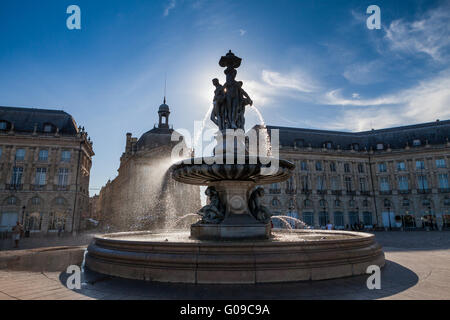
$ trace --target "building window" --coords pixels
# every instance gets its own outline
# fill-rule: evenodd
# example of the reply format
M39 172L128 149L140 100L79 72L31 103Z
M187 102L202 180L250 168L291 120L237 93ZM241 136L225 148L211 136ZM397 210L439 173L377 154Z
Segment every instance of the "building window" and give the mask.
M385 199L384 202L384 207L389 208L391 207L391 203L389 199Z
M384 145L382 143L378 143L376 146L377 150L383 150L384 149Z
M304 190L309 190L308 176L301 176L301 182L303 191Z
M348 163L344 163L344 171L347 173L351 172L350 171L350 164Z
M280 204L279 200L275 198L273 199L272 200L272 206L274 207L278 207Z
M390 188L389 181L388 177L380 177L380 191L390 191Z
M337 199L335 201L335 207L340 207L341 205L341 201Z
M439 188L444 189L448 189L449 187L448 175L446 174L438 174Z
M332 172L336 172L336 166L335 162L330 162L330 171Z
M334 223L335 227L343 227L344 225L344 216L342 212L334 212Z
M444 200L444 206L450 206L450 198L448 197L447 196Z
M38 160L41 161L47 161L48 159L48 150L41 150L40 149L39 154Z
M59 168L58 173L58 186L67 186L68 182L68 177L69 169L67 168Z
M360 173L364 173L364 165L361 163L359 163L358 166L358 172Z
M17 203L17 198L13 196L9 197L7 200L7 204L10 205L16 205Z
M387 170L387 168L386 163L379 163L378 166L379 172L386 172Z
M65 150L61 152L61 161L64 162L69 162L71 158L71 152L66 150Z
M349 223L350 225L354 225L359 223L359 216L357 212L350 212L348 213L349 217Z
M0 158L1 160L2 152L2 148L0 148Z
M304 202L304 207L308 208L312 206L312 204L311 200L307 199L305 199Z
M445 159L441 158L442 159L436 159L436 167L439 168L446 168L446 166Z
M314 226L314 214L311 212L304 212L303 215L303 222L310 226Z
M321 191L326 189L324 178L323 176L317 176L317 190Z
M317 161L315 165L316 169L316 171L322 171L322 165L321 161Z
M23 167L15 167L14 166L13 171L11 178L11 185L17 186L22 184L23 171Z
M413 142L413 146L420 146L421 144L421 143L420 139L414 139Z
M36 168L35 185L40 186L44 186L46 183L46 176L47 168Z
M371 226L373 224L372 217L372 213L370 212L363 212L363 221L364 225L369 226Z
M406 171L406 165L404 161L400 161L402 162L398 162L397 165L397 170L400 171Z
M0 121L0 130L7 130L8 124L6 121Z
M52 125L50 124L45 124L44 127L43 131L46 133L51 133L52 131Z
M329 220L328 216L328 212L321 211L323 212L319 212L319 224L321 227L326 226Z
M423 160L417 160L416 163L416 169L421 170L425 169L425 165Z
M38 197L33 197L31 200L32 205L39 205L40 203L40 198Z
M418 178L418 188L422 190L427 190L428 188L428 183L427 176L423 175L419 175Z
M331 178L331 188L333 191L337 191L341 189L340 188L339 178L335 176L334 176L332 177Z
M398 186L399 190L404 191L408 190L409 188L408 177L406 176L399 176L398 179Z
M325 144L324 144L327 150L328 149L332 149L332 142L325 142Z
M404 207L408 207L410 204L410 202L408 198L403 198L402 202L402 206Z
M369 201L367 200L363 200L362 204L363 202L363 207L369 207Z
M345 177L345 181L346 191L348 192L352 192L352 182L351 177Z
M322 207L326 207L327 205L326 201L323 199L322 198L319 202L319 206Z
M65 229L66 219L64 214L59 212L51 212L49 216L49 225L48 229L51 230L58 230L60 229L64 231Z
M36 212L34 212L29 215L27 214L25 222L25 228L28 230L37 231L41 230L42 218L42 213Z
M354 208L356 204L355 200L349 200L349 207Z
M366 179L364 178L360 178L359 181L360 187L360 191L364 192L368 191L366 189Z
M308 166L306 161L301 161L301 170L304 171L308 171Z
M352 147L355 151L359 151L360 148L358 143L354 143L353 145L352 143Z
M431 203L429 199L424 199L422 202L422 206L426 207L430 207L431 205Z
M17 149L16 152L15 156L15 160L19 161L23 161L25 158L25 149Z

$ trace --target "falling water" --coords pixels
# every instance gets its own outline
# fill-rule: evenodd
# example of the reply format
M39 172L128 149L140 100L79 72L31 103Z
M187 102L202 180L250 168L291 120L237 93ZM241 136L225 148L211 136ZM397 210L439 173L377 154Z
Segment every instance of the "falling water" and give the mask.
M180 217L172 223L175 227L178 223L179 222L187 218L188 217L194 216L195 217L199 217L199 215L195 213L191 213L184 215Z
M260 126L263 128L259 130L264 133L262 134L265 134L265 147L267 151L267 156L271 156L272 154L272 148L269 134L263 117L261 113L256 106L252 105L250 109L254 111L256 113L260 123Z
M197 132L197 136L194 137L194 143L193 148L195 148L198 146L199 140L202 136L203 132L203 130L210 115L213 109L214 104L211 104L209 108L205 114L199 131ZM203 155L203 152L202 153Z
M282 217L280 216L273 216L270 218L276 218L283 222L288 228L289 229L293 230L291 229L293 229L290 223Z
M307 227L307 224L305 223L301 220L300 219L289 216L283 215L275 215L277 216L272 216L272 218L279 218L288 219L294 221L296 223L300 224L303 228Z

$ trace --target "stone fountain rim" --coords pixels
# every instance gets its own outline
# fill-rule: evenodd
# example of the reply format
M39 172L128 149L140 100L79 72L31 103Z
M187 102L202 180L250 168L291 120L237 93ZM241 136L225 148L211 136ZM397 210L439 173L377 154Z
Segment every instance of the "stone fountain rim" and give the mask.
M351 236L354 238L332 239L325 239L290 241L271 241L271 239L253 239L236 241L230 240L221 240L217 241L213 240L197 240L193 239L191 242L169 241L134 240L114 239L115 237L160 234L163 232L147 231L140 231L120 232L94 236L94 240L104 241L117 244L142 245L175 246L210 246L212 247L217 246L248 247L249 245L256 246L287 246L331 244L339 244L357 242L364 240L375 240L375 235L368 233L352 231L334 230L319 230L299 229L295 230L275 229L274 231L278 233L304 233L336 235L344 235ZM177 232L181 230L173 230Z
M226 166L233 165L247 165L254 166L258 165L264 167L268 166L272 163L272 159L277 160L281 166L281 164L288 169L293 170L295 169L295 164L288 160L278 158L274 157L265 156L265 157L245 155L246 163L241 164L235 163L229 164L224 161L224 163L213 163L209 164L202 161L205 159L216 159L216 156L200 157L193 157L180 160L171 165L170 169L175 170L180 167L191 166L199 166L206 165L210 166L215 165L221 166L228 165ZM259 163L259 159L268 159L268 164ZM257 163L248 163L248 159L253 159L255 158L257 159ZM200 161L201 159L202 163L196 163L196 161ZM224 154L223 158L226 159L226 154ZM186 161L190 161L190 163L183 163ZM234 154L234 158L238 158Z

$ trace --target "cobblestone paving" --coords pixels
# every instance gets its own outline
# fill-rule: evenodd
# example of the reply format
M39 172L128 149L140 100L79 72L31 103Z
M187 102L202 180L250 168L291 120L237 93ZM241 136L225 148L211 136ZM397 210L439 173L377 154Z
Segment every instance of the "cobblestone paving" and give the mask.
M377 239L384 247L387 263L382 272L381 290L368 290L366 286L367 276L312 282L304 282L281 284L247 285L220 285L222 286L153 283L114 278L101 275L88 271L84 275L82 289L73 291L65 288L67 274L59 272L29 273L0 270L0 299L126 299L450 299L450 232L376 232Z

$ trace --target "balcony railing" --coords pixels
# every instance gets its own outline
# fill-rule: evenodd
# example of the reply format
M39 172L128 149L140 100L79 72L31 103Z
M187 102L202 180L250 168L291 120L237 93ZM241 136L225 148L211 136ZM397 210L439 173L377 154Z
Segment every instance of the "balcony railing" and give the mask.
M322 195L326 195L327 194L327 190L325 189L319 189L321 190L317 190L317 194Z
M427 194L431 193L431 189L425 189L421 188L423 189L417 189L417 192L420 194Z
M36 184L32 184L30 187L30 190L35 191L43 190L45 187L45 185Z
M392 194L392 190L381 190L379 191L380 195L390 195Z
M408 194L412 191L409 189L400 189L398 190L399 194Z
M285 189L285 193L288 194L296 194L297 193L297 189Z
M54 191L67 191L69 190L69 186L65 185L54 185L53 188Z
M347 196L348 195L352 195L352 196L356 195L356 191L350 190L351 191L346 191Z
M5 184L5 189L10 190L22 190L23 188L23 184Z
M333 190L331 191L332 195L342 196L340 195L342 195L342 191L340 190Z
M370 196L370 191L364 190L366 191L360 191L360 194L363 196Z
M439 193L450 193L450 188L439 188Z
M309 189L302 189L301 193L302 191L302 193L307 195L311 194L311 190Z

